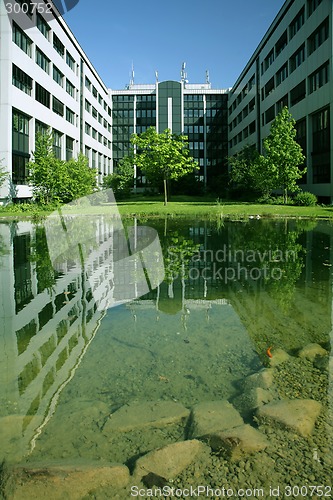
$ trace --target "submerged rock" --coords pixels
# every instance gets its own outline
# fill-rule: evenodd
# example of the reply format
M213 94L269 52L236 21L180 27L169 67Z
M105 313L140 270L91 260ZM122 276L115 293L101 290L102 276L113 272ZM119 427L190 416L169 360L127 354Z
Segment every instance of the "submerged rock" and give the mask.
M322 404L316 401L308 399L300 400L283 400L276 402L270 403L259 408L257 412L258 420L264 423L277 424L294 431L303 436L308 436L312 433L316 420L321 412Z
M129 404L122 407L111 415L103 427L103 433L112 435L114 431L121 432L128 432L142 428L150 428L148 427L160 428L172 424L185 424L191 412L181 404L170 401L158 401L156 402L138 402Z
M270 389L273 383L274 370L271 368L266 368L245 378L243 382L244 391L259 387L263 389Z
M272 349L271 353L273 357L269 359L269 363L270 367L274 367L279 365L289 360L290 357L288 353L282 349L280 348L276 348L278 349Z
M325 356L329 353L328 352L318 344L314 343L310 343L299 351L298 356L301 358L305 358L313 362L317 357L321 357Z
M136 462L133 474L135 480L139 480L151 473L167 479L171 479L179 474L195 460L199 454L209 450L208 446L197 440L190 440L171 444L162 448L153 451L140 458Z
M253 410L259 407L272 401L274 398L273 394L268 390L264 389L260 387L255 387L245 392L233 400L233 404L241 411L248 411Z
M245 456L264 450L269 445L267 438L260 432L249 425L247 424L222 432L218 432L211 435L208 442L213 451L219 451L230 460L237 460Z
M244 423L242 418L238 411L233 406L233 405L226 400L219 401L213 401L200 403L194 406L191 413L191 419L190 436L191 438L207 436L217 431L224 431L243 424Z
M66 498L73 500L77 500L81 499L97 488L104 487L123 488L127 486L130 476L128 468L123 465L97 466L81 466L77 467L69 466L56 466L40 468L21 469L14 472L14 491L12 496L12 500L31 500L35 499L56 500L63 500Z

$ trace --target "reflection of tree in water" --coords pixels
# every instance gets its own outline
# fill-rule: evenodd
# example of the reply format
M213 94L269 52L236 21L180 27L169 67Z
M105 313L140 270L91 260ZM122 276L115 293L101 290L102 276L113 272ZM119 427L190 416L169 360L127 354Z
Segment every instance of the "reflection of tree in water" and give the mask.
M50 295L54 292L54 288L56 280L56 274L54 269L49 255L49 251L46 236L45 227L37 225L35 229L35 240L32 244L31 253L31 261L36 264L37 282L37 289L38 293L42 293L44 290L48 290Z
M288 311L295 291L297 281L300 277L304 266L305 250L299 241L299 237L304 231L313 229L313 224L308 225L303 223L299 224L292 221L274 222L267 220L251 222L247 224L231 224L229 231L229 240L233 252L243 249L247 262L241 264L250 270L255 267L267 269L263 276L263 281L265 288L283 311Z
M162 248L165 267L165 274L167 283L172 283L176 278L186 279L188 276L188 272L189 264L193 256L199 249L200 245L194 243L192 239L187 239L177 231L172 231L167 236L162 243Z

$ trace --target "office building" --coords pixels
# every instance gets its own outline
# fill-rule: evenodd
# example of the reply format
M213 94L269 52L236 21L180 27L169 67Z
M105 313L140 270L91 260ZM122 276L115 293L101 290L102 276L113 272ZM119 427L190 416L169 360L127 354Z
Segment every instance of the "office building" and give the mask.
M54 6L48 20L35 9L23 10L18 13L8 14L4 2L1 2L1 32L0 55L1 66L0 87L0 157L3 165L9 170L11 180L1 187L0 200L9 196L15 199L28 199L32 194L27 182L27 165L35 148L35 133L50 128L53 134L54 150L58 158L65 160L77 156L80 151L87 154L91 168L96 168L99 178L111 171L111 103L108 90L64 21L58 14Z
M330 124L332 120L332 15L333 5L331 0L287 0L282 7L233 87L229 95L229 155L233 155L247 144L253 144L262 152L263 139L269 134L271 123L282 107L287 106L296 121L297 140L302 147L306 158L307 173L301 178L301 188L315 193L321 202L331 202L333 195L333 152L330 134Z
M212 88L207 74L206 83L200 84L191 84L186 80L185 67L183 64L180 82L174 81L167 81L146 85L134 84L133 79L125 90L110 91L112 100L113 138L113 166L117 166L118 161L129 153L130 145L130 137L133 132L139 134L153 126L160 133L169 128L174 134L184 134L188 136L191 155L197 160L199 166L198 177L206 186L213 183L217 176L227 172L227 107L228 91L222 89L216 90ZM136 182L138 188L144 185L144 180L138 171Z

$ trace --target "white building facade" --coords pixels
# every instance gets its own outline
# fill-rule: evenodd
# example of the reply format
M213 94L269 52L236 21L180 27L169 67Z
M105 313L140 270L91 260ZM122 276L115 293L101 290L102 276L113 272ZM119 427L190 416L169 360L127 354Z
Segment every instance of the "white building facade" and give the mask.
M27 182L27 165L35 148L35 132L48 129L52 130L54 151L57 157L64 160L76 157L80 151L87 155L91 167L96 169L98 180L112 171L111 126L111 102L108 90L64 21L54 7L51 12L45 15L34 10L26 13L22 11L10 14L1 1L0 42L0 157L2 165L9 171L9 180L2 187L0 193L0 201L8 198L24 200L31 196L31 190Z

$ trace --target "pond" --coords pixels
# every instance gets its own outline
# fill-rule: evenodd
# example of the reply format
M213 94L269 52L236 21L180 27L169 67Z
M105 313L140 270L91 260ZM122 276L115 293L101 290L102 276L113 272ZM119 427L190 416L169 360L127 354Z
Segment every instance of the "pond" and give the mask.
M123 225L106 216L82 217L79 225L52 219L43 224L24 222L1 222L0 227L0 368L0 460L10 467L50 468L54 465L126 464L132 471L139 456L170 444L198 438L207 445L200 456L172 478L163 478L164 484L175 479L179 489L203 484L218 488L263 488L265 496L288 497L287 485L308 488L302 492L293 490L293 498L310 497L321 492L308 487L322 484L327 488L322 496L331 496L333 471L332 370L332 299L333 225L326 221L248 219L239 221L166 219L132 220ZM111 489L102 484L93 498L117 498L130 498L129 489ZM215 420L224 418L226 404L236 422L225 428ZM220 435L220 446L212 446L216 433ZM240 427L250 430L250 437L239 433ZM33 486L42 488L44 479L38 478Z

